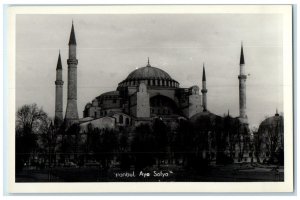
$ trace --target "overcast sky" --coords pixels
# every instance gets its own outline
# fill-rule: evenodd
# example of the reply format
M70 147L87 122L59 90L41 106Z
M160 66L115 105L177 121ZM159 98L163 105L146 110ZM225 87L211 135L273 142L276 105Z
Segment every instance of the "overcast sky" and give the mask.
M251 125L258 125L265 117L274 115L277 107L280 113L283 108L282 68L283 64L282 51L282 19L280 15L270 14L266 15L260 14L172 14L148 15L143 15L18 15L16 27L16 104L17 108L25 104L36 103L40 106L52 117L54 116L55 98L55 77L58 52L60 48L62 58L64 85L64 112L66 108L67 94L67 70L68 44L72 20L73 18L77 43L78 73L78 111L81 118L85 104L93 100L97 96L104 92L115 90L118 83L125 79L129 73L139 67L145 66L149 56L151 65L162 69L180 83L180 87L189 87L197 84L201 89L202 65L205 61L208 94L207 92L208 109L212 112L222 116L229 108L231 116L238 116L239 111L238 86L239 61L241 41L243 40L247 77L247 115Z

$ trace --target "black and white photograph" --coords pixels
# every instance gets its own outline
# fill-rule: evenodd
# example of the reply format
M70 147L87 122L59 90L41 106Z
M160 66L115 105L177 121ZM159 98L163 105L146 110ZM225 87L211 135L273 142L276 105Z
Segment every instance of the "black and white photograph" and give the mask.
M13 141L13 182L18 183L140 183L144 182L233 183L246 182L257 183L283 183L290 180L293 162L293 138L292 90L291 39L286 39L287 35L291 38L291 29L286 29L286 15L291 16L291 6L284 5L278 6L265 5L256 7L254 12L247 12L247 6L224 6L224 10L233 7L233 12L209 12L200 6L191 6L192 12L183 12L184 8L172 9L165 8L159 13L157 7L143 6L146 11L132 12L109 12L110 7L104 8L102 13L54 13L19 13L15 15L14 34L14 65L14 102Z

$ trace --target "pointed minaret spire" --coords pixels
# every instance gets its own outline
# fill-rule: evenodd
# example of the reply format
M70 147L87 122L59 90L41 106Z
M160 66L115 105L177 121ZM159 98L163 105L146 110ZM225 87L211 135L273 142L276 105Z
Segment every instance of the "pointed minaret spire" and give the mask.
M148 56L147 67L151 67L149 59L149 58Z
M244 58L243 47L243 43L241 44L241 48L240 61L240 65L245 64Z
M206 82L205 67L203 62L203 67L202 82L202 91L201 89L202 97L202 103L203 111L207 111L207 97L206 95L207 91L206 86Z
M54 124L57 128L58 127L62 124L63 120L63 83L64 85L62 74L62 69L61 56L59 51L58 61L57 64L56 71L55 92L55 111Z
M62 69L62 64L61 60L60 49L59 51L59 55L57 64L57 68L55 69Z
M66 126L69 127L73 124L78 122L79 116L78 118L77 99L77 69L78 61L76 55L76 48L77 48L75 35L73 23L72 24L72 25L69 43L69 57L67 61L68 67L68 84L67 89L68 87L67 94L67 104L65 118Z
M72 19L72 26L70 35L69 44L70 45L76 45L76 40L74 28L73 21Z
M206 81L205 67L203 62L203 68L202 81Z
M246 124L248 123L246 111L246 82L247 76L245 70L245 64L243 48L243 42L241 45L240 66L240 73L238 77L239 81L239 111L240 113L239 118L241 122Z

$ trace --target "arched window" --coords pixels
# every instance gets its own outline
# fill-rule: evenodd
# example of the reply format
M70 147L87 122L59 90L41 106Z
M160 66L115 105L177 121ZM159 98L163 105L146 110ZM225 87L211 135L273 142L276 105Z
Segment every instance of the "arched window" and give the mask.
M121 114L119 117L119 123L122 124L123 124L123 116Z
M158 115L162 114L167 115L172 114L176 114L178 109L175 102L171 99L165 96L159 95L158 95L151 98L150 99L150 105L151 109L153 109L152 113L158 114Z
M127 126L128 124L129 126L129 118L126 118L125 122Z

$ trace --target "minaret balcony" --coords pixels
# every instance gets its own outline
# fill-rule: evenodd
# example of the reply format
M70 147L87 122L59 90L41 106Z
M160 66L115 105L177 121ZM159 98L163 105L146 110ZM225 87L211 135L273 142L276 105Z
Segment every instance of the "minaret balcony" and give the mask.
M239 74L238 79L247 79L247 76L245 75L240 75Z
M68 65L73 65L71 64L76 65L78 64L78 60L76 59L68 59L67 62Z
M57 85L63 85L64 83L64 81L60 80L56 80L55 83Z
M207 93L208 90L206 89L201 89L201 93Z

